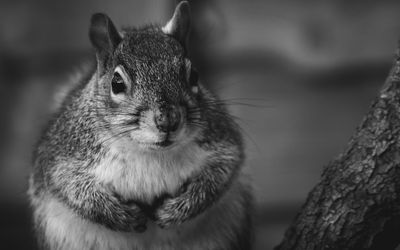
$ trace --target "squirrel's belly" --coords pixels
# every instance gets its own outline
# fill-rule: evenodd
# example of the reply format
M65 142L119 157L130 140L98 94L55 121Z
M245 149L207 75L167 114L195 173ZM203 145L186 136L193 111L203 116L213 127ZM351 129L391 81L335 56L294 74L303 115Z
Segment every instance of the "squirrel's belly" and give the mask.
M229 249L229 245L232 238L242 228L246 226L241 224L248 211L246 211L246 202L242 193L239 189L243 189L240 183L236 183L232 189L216 204L201 215L181 225L167 229L162 229L150 222L147 229L144 233L130 233L113 231L102 226L82 218L57 199L52 197L43 202L35 209L35 217L40 218L40 223L43 228L46 240L51 249L67 250L96 249L100 250L105 249L126 250L124 249L152 250L203 249Z
M151 202L157 196L167 193L173 194L183 183L187 179L200 169L207 157L208 153L196 145L192 144L185 147L164 152L138 152L132 151L124 145L110 149L100 163L93 171L98 180L103 183L112 186L117 193L126 199L134 199Z

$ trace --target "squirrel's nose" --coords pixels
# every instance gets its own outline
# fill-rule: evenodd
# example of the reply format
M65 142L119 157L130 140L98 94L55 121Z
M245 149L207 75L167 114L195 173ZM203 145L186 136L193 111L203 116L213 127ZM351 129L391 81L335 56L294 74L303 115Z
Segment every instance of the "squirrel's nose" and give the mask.
M154 118L156 126L160 131L165 132L172 132L176 131L179 126L181 117L180 111L179 111L178 107L172 106L168 108L162 108L157 110Z

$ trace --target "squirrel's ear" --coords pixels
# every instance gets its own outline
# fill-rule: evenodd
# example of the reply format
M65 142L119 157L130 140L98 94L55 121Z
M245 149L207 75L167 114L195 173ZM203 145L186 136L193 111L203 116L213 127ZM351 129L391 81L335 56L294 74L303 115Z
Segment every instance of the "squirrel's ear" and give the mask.
M174 12L173 16L168 22L162 29L162 30L165 34L173 36L176 39L186 48L186 45L189 34L190 29L191 21L190 7L188 2L186 1L181 1L177 6Z
M100 13L92 14L89 35L92 44L96 50L96 54L100 71L102 71L107 63L108 60L122 39L120 35L111 20L106 14Z

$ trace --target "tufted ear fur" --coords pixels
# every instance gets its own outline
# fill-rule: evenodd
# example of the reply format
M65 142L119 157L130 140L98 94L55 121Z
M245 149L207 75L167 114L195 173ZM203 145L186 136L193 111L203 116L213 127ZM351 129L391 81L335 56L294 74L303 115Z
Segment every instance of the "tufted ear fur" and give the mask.
M168 22L162 29L164 33L169 35L173 37L179 41L185 48L186 49L188 37L189 36L191 21L190 7L188 2L186 1L182 1L177 5L175 10L173 16Z
M89 36L92 44L95 49L98 63L98 68L100 75L104 73L105 68L112 54L122 39L120 35L111 20L106 14L101 13L97 13L92 15L89 33Z

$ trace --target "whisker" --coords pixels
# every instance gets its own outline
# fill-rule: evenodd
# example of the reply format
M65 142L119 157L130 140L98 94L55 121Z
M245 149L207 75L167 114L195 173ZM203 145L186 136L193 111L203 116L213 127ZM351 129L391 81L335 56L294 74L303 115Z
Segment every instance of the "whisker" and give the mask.
M139 129L135 127L136 128L129 128L121 131L116 134L114 134L103 140L99 143L102 145L107 143L108 145L108 146L112 144L121 138L121 137L130 132Z

